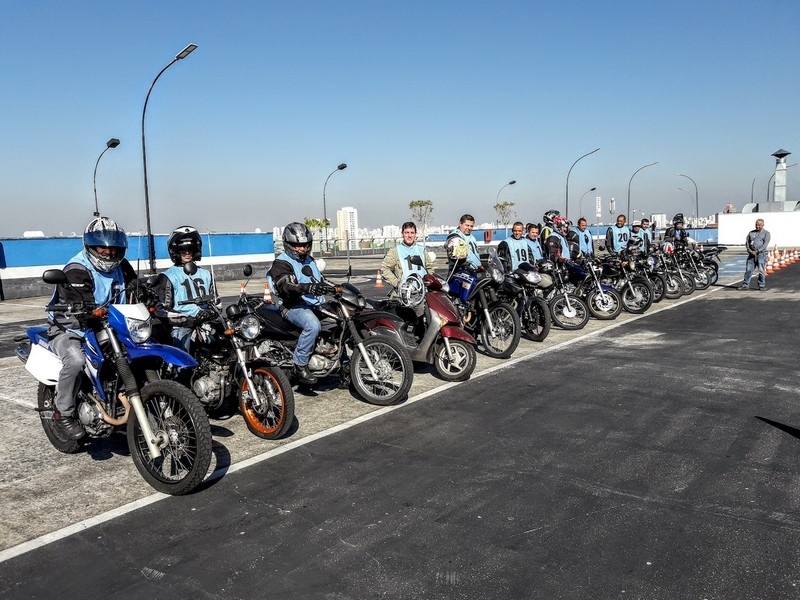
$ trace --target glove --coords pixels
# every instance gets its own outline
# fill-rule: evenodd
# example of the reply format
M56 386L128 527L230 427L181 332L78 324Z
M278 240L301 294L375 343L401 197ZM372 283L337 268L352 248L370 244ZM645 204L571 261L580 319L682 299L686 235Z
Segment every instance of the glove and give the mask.
M308 294L316 296L324 295L326 291L327 287L325 284L317 283L301 283L300 287L303 294Z
M209 309L204 309L200 311L194 317L194 322L195 326L199 325L205 322L213 320L217 317L217 313L213 310Z

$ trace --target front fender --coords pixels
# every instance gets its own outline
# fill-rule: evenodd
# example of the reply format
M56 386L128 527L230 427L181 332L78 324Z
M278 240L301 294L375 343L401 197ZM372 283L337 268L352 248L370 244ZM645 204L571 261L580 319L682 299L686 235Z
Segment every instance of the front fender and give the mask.
M189 354L183 350L172 346L148 343L126 348L130 359L134 360L142 358L158 358L169 364L173 365L180 368L192 368L198 365L197 361Z
M380 327L385 327L391 329L398 329L402 324L402 319L395 314L387 311L379 310L372 310L372 311L360 313L354 317L354 321L359 329L365 328L370 329L374 329Z
M459 339L459 340L475 345L478 344L472 335L471 335L462 328L458 326L446 325L440 331L442 337L447 338Z

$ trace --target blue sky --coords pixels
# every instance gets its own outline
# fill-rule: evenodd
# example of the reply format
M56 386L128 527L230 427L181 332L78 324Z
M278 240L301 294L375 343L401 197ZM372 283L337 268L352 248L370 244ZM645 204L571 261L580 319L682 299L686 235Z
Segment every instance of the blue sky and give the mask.
M43 230L48 236L82 230L94 210L92 178L95 163L108 138L119 137L122 145L104 154L96 173L100 209L131 231L145 229L141 120L145 95L156 74L190 41L199 49L163 73L150 96L145 125L152 228L162 233L184 223L213 231L269 230L293 220L322 216L322 190L326 177L342 161L349 167L330 178L326 194L329 219L341 205L357 207L361 226L376 227L409 219L409 201L427 198L434 203L433 224L455 223L462 212L471 212L479 222L494 220L498 190L513 178L518 184L504 188L499 200L513 202L519 219L536 222L548 208L564 211L566 175L575 159L600 146L601 150L577 162L569 177L570 217L576 219L584 191L584 214L592 218L594 195L604 197L604 222L608 222L607 200L615 196L617 212L625 212L630 181L632 208L649 213L693 213L693 184L674 172L686 173L697 183L701 215L720 212L728 201L740 209L752 196L763 201L774 166L773 152L782 147L800 157L800 76L800 2L673 1L667 2L419 1L104 2L0 0L0 124L3 130L0 236L19 236L26 230ZM799 172L789 168L789 197L798 200Z

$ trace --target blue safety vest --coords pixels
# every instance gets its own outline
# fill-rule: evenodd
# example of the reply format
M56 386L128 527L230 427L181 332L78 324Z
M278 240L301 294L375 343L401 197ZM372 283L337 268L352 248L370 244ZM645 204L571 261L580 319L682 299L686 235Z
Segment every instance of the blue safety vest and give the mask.
M195 274L190 276L186 274L182 266L173 266L166 270L164 274L172 284L174 305L171 309L184 314L195 316L200 312L201 308L196 304L180 305L182 301L190 300L210 294L212 290L212 279L210 271L198 268Z

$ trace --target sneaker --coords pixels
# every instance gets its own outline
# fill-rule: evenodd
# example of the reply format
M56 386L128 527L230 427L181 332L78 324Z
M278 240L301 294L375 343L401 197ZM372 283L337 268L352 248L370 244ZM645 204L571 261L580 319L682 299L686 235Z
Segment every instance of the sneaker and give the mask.
M307 365L300 366L295 364L294 367L294 373L297 377L300 382L306 384L311 385L317 383L318 379L308 368Z
M764 287L759 287L758 290L760 291L764 291L767 289Z
M54 416L55 427L59 434L68 439L73 440L81 439L85 435L85 431L76 418L72 416L63 415L57 412Z
M746 290L749 289L749 285L745 283L745 284L740 285L738 289L742 290Z

